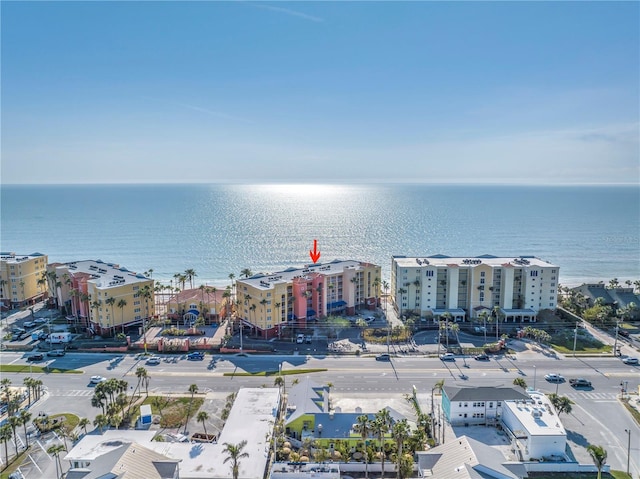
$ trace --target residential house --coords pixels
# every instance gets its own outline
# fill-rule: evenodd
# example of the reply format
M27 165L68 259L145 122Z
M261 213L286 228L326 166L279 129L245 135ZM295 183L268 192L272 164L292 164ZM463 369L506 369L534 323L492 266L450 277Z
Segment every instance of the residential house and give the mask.
M442 407L446 419L452 426L463 425L496 424L502 415L504 400L526 400L530 397L524 392L514 388L508 387L464 387L444 386L442 390Z

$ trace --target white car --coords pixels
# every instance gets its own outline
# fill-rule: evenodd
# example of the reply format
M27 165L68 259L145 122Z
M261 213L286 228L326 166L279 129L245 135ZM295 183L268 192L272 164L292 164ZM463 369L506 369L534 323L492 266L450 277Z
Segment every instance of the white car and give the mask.
M93 384L98 384L107 380L106 378L98 375L94 376L93 375L90 379L90 383Z
M622 360L624 364L633 365L638 365L639 363L639 362L638 358L634 357L627 357Z
M303 334L298 334L296 341L297 344L303 344L305 340L305 335Z
M440 360L445 361L455 361L455 355L452 353L445 353L441 355L440 356Z
M151 356L146 360L146 364L149 365L156 365L160 364L161 360L160 357L155 356Z
M558 374L552 373L544 376L545 380L549 382L557 383L561 383L565 381L565 378Z
M373 316L368 316L364 318L367 323L369 323L375 321L375 317Z

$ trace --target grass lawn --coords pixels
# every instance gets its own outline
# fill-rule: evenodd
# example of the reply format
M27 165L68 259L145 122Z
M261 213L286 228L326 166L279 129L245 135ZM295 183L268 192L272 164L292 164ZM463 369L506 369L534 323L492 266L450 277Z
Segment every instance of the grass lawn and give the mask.
M84 372L80 370L70 369L53 368L29 365L1 364L0 367L0 372L30 373L59 373L80 374Z
M204 401L204 398L195 396L190 408L191 396L171 398L159 396L148 396L144 401L134 408L133 413L133 417L137 419L140 413L139 409L141 405L150 405L152 410L152 414L161 416L160 426L167 428L173 428L183 426L188 412L190 418L194 418ZM161 406L161 411L158 407Z
M73 431L77 426L80 420L80 419L77 415L70 413L62 413L58 414L52 415L51 414L50 419L56 419L60 417L65 417L63 424L65 428L69 431Z
M261 371L253 373L249 372L223 373L223 376L240 376L261 377L276 376L281 374L282 376L291 375L304 374L318 372L325 372L329 369L323 368L316 369L310 369L290 370L280 371L276 370L268 371Z
M5 469L0 473L0 479L8 479L11 474L22 464L24 460L27 456L27 451L28 453L29 449L20 453L17 458ZM2 459L4 462L4 450L2 453ZM9 453L11 455L11 448ZM4 449L4 447L1 448Z

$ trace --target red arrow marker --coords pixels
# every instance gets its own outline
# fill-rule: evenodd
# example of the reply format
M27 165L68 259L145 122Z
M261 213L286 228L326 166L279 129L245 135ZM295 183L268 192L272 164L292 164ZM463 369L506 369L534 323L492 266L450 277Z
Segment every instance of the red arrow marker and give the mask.
M317 262L321 255L320 251L317 250L317 240L314 239L314 247L313 251L309 250L311 260L315 263Z

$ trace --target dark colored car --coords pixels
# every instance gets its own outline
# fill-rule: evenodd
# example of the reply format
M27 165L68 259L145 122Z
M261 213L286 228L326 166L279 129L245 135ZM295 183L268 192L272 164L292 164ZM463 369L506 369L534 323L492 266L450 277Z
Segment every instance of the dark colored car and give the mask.
M390 361L391 359L390 355L388 354L381 354L377 356L376 355L376 360L379 361Z
M200 361L204 359L204 353L200 352L192 352L187 355L187 359L190 360L196 360Z
M28 357L27 356L27 361L41 361L44 359L44 355L39 353L38 354L34 354Z
M571 378L573 379L569 379L569 383L572 387L577 388L582 388L580 387L589 388L592 386L590 381L587 380L583 378Z
M482 353L475 356L474 357L475 360L482 361L489 361L490 359L488 355L484 353Z

